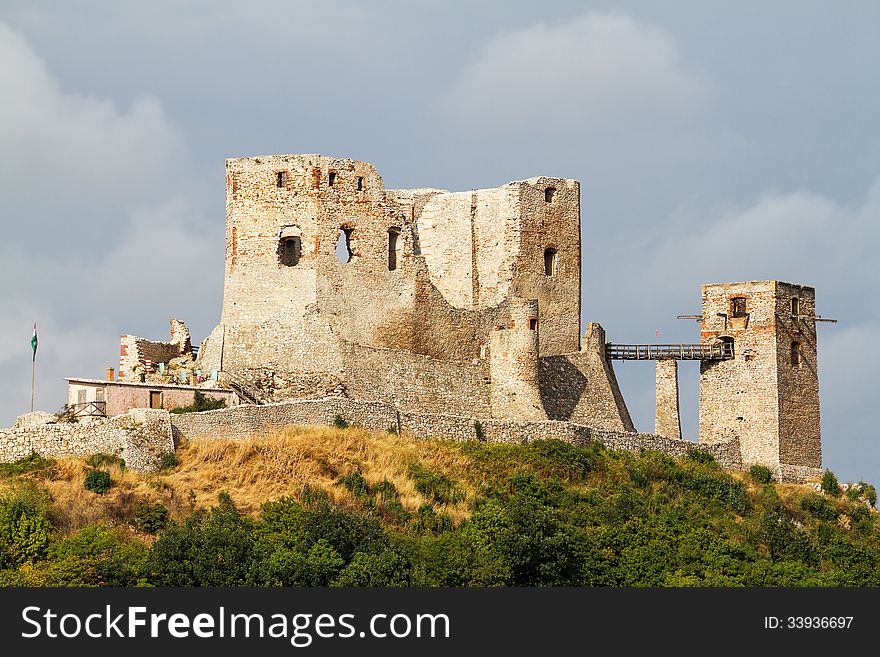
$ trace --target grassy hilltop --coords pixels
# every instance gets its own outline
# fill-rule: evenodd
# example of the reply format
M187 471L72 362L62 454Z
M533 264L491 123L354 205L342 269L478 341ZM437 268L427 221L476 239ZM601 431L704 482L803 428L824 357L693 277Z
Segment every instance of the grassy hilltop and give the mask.
M727 473L700 452L678 462L654 451L636 455L545 440L519 445L414 440L352 428L299 428L246 441L196 440L182 445L160 475L136 475L114 458L46 460L35 456L0 467L0 586L196 586L880 586L880 532L874 487L864 485L840 492L832 476L826 475L823 493L804 485L764 483L769 472Z

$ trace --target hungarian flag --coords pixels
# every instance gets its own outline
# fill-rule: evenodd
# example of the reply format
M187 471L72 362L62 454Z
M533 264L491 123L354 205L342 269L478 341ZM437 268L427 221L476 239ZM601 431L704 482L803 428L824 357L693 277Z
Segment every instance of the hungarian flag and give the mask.
M38 342L36 324L35 322L33 336L31 342L32 347L33 351L33 359L35 362L36 351L37 353Z

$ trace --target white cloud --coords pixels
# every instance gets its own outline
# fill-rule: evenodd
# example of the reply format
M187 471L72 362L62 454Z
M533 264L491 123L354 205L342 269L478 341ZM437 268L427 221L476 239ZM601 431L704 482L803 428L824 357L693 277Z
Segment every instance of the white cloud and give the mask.
M448 121L480 131L539 131L600 130L610 124L626 123L627 116L682 121L705 106L710 95L707 82L684 66L674 39L665 30L616 13L591 12L565 23L548 25L544 23L496 36L485 45L476 60L466 66L437 100L437 109Z
M62 207L66 199L92 198L105 203L119 199L148 198L164 187L171 186L186 166L187 151L181 137L168 121L158 100L148 95L135 98L128 111L120 111L112 100L64 92L26 41L0 21L0 87L4 90L0 113L0 189L20 196L32 194L43 202L53 198ZM60 212L58 221L70 220Z

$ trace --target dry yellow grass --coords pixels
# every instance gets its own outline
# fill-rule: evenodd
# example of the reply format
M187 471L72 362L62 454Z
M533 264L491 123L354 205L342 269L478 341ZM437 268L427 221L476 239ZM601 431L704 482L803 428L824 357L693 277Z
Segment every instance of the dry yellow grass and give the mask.
M467 480L469 460L449 443L408 439L391 434L366 431L358 428L338 429L327 427L292 427L283 431L242 440L198 439L185 442L178 449L179 466L167 474L141 475L114 466L109 469L115 485L105 494L99 495L84 489L83 483L89 468L82 459L59 459L55 478L43 482L63 515L55 520L64 531L73 532L90 523L122 521L139 501L160 502L166 506L173 518L180 519L194 508L203 508L216 504L219 491L226 491L243 513L257 513L262 503L288 495L298 497L306 484L326 491L333 502L345 507L353 507L358 504L348 490L335 482L340 476L359 471L370 485L386 479L396 485L403 507L412 512L427 501L416 489L408 474L410 464L417 463L447 476L461 486L470 500L476 492ZM470 514L466 500L455 504L434 506L458 523Z

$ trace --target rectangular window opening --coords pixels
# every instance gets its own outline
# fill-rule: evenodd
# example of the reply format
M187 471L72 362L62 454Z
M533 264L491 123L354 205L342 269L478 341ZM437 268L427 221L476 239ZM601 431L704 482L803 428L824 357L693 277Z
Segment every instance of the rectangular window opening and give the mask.
M364 189L364 177L360 176L356 176L356 190L359 191L363 191Z
M283 188L286 186L287 176L286 172L282 171L276 173L276 186L279 188Z
M746 299L742 297L731 298L732 308L732 317L747 317L746 308Z
M552 187L547 187L544 192L544 198L545 202L550 203L552 202L556 192L556 188Z
M279 247L279 260L282 265L290 267L295 266L299 263L301 256L302 244L301 237L295 236L283 238L280 242Z
M529 318L529 330L534 331L536 331L538 327L538 319L536 318Z
M330 171L328 175L328 186L333 187L335 183L337 174L335 173L337 172Z
M797 367L801 365L802 359L801 346L799 342L792 342L791 347L791 363L793 367Z
M797 320L800 316L800 311L799 298L792 298L790 302L791 314L793 319Z
M401 229L392 227L388 231L388 271L394 271L397 269L398 249L398 245L400 230Z
M549 248L544 250L544 270L545 276L553 276L556 274L557 262L557 249Z
M162 409L162 391L150 391L149 396L149 404L151 409Z

